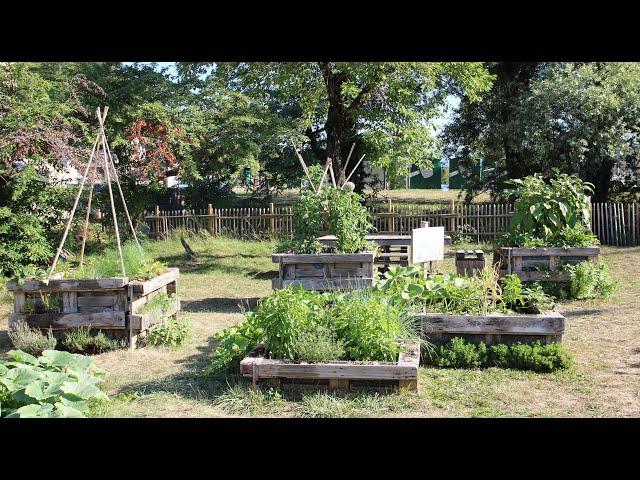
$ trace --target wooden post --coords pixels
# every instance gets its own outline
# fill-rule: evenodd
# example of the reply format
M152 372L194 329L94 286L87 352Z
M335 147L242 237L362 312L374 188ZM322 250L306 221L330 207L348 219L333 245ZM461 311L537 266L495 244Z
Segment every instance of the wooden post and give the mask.
M160 220L160 210L158 205L156 205L155 208L155 217L156 215L155 224L155 232L156 238L159 238L160 234L161 223Z
M455 232L455 200L451 198L450 209L451 216L449 219L449 232Z
M207 209L207 213L209 217L208 220L208 230L210 234L214 234L213 212L213 205L209 202Z
M274 203L270 203L269 206L269 211L271 216L269 217L270 233L271 237L275 237L275 217L274 219L275 210Z
M429 221L421 221L420 224L420 228L428 228L430 225ZM433 262L431 261L429 262L428 263L428 268L429 272L432 272ZM423 268L426 267L426 264L423 264Z
M389 197L388 202L388 214L389 214L387 218L387 230L389 233L393 232L393 218L391 214L392 214L392 201Z

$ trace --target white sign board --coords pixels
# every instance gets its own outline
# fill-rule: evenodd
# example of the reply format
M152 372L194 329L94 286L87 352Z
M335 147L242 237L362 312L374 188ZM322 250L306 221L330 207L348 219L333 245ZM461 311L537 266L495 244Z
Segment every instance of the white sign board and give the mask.
M411 251L412 263L423 263L440 260L444 260L444 226L438 227L430 227L413 229L412 234Z

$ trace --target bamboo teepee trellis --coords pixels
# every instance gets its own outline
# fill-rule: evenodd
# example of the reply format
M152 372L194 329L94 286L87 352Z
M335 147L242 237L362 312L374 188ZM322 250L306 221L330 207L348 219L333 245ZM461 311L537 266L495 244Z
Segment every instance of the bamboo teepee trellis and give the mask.
M95 184L98 179L99 153L101 148L104 164L102 168L106 185L108 189L117 247L119 255L121 269L123 277L126 277L120 237L111 182L111 169L117 186L127 219L138 249L142 252L126 203L105 134L104 125L108 111L108 106L105 106L103 112L98 106L96 113L99 126L99 130L96 136L88 162L85 168L83 176L62 237L46 280L46 284L51 279L70 229L90 169L95 158L95 174L90 188L86 214L84 222L80 259L80 267L83 263L92 198Z

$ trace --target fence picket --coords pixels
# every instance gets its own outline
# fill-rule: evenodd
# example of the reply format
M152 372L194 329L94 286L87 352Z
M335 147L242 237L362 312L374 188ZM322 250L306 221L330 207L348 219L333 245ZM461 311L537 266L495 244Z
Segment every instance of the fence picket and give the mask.
M493 241L500 235L508 231L509 219L513 213L513 205L497 203L409 206L387 204L367 207L372 217L372 222L378 233L395 233L408 234L423 221L428 221L433 226L444 226L448 235L463 229L476 231L474 237L479 241ZM273 208L215 208L210 211L201 209L159 210L144 211L143 218L153 236L159 238L176 229L201 230L210 225L214 234L225 234L243 237L292 235L292 208L288 206ZM594 202L591 206L591 229L603 245L629 246L640 244L640 206L636 202L625 204L620 203Z

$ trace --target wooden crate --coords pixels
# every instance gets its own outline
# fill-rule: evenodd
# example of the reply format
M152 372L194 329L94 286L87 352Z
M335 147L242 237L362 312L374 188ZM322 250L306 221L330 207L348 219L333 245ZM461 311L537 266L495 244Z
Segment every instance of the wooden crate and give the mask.
M463 275L472 276L483 271L485 267L485 256L483 250L456 250L455 260L456 270L459 275Z
M274 289L286 288L290 285L301 286L308 290L322 291L335 290L347 290L372 286L374 278L374 267L375 251L355 254L272 254L272 261L279 264L279 276L271 281Z
M527 343L538 341L545 343L552 342L561 342L565 327L565 317L559 313L554 311L545 313L514 315L503 314L477 315L452 315L433 313L413 314L418 323L422 337L433 343L444 343L455 337L461 337L473 342L483 341L487 344L520 342Z
M180 306L179 301L175 302L174 309L160 315L135 315L136 310L163 290L166 294L177 293L178 269L172 268L166 273L145 281L130 281L125 277L119 277L100 279L68 279L58 278L50 280L48 284L37 280L27 280L22 286L16 282L9 282L6 289L13 292L14 312L9 315L9 327L19 321L24 321L29 326L46 330L62 331L70 328L87 327L97 330L102 330L114 337L127 339L130 346L134 348L137 335L154 324L176 314Z
M493 264L499 264L499 275L514 274L520 277L522 281L531 281L535 280L557 282L565 282L569 280L569 274L557 270L563 265L568 264L574 265L586 261L599 262L600 246L584 248L546 248L534 249L505 247L494 249Z
M169 271L163 274L146 281L140 281L136 280L129 282L127 289L128 293L129 306L128 310L129 314L129 337L131 347L135 346L138 338L138 335L157 323L159 323L170 317L176 317L180 309L180 302L178 297L177 282L179 275L179 268L169 268ZM136 313L157 295L162 293L169 295L176 294L176 297L168 311L156 312L151 312L143 314Z
M400 354L397 362L370 362L336 361L313 363L299 363L283 360L264 358L264 346L253 351L242 360L240 366L240 373L245 377L251 378L254 385L264 383L273 386L295 386L302 389L352 391L367 389L405 389L417 391L418 385L418 370L420 355L420 343L406 344Z

